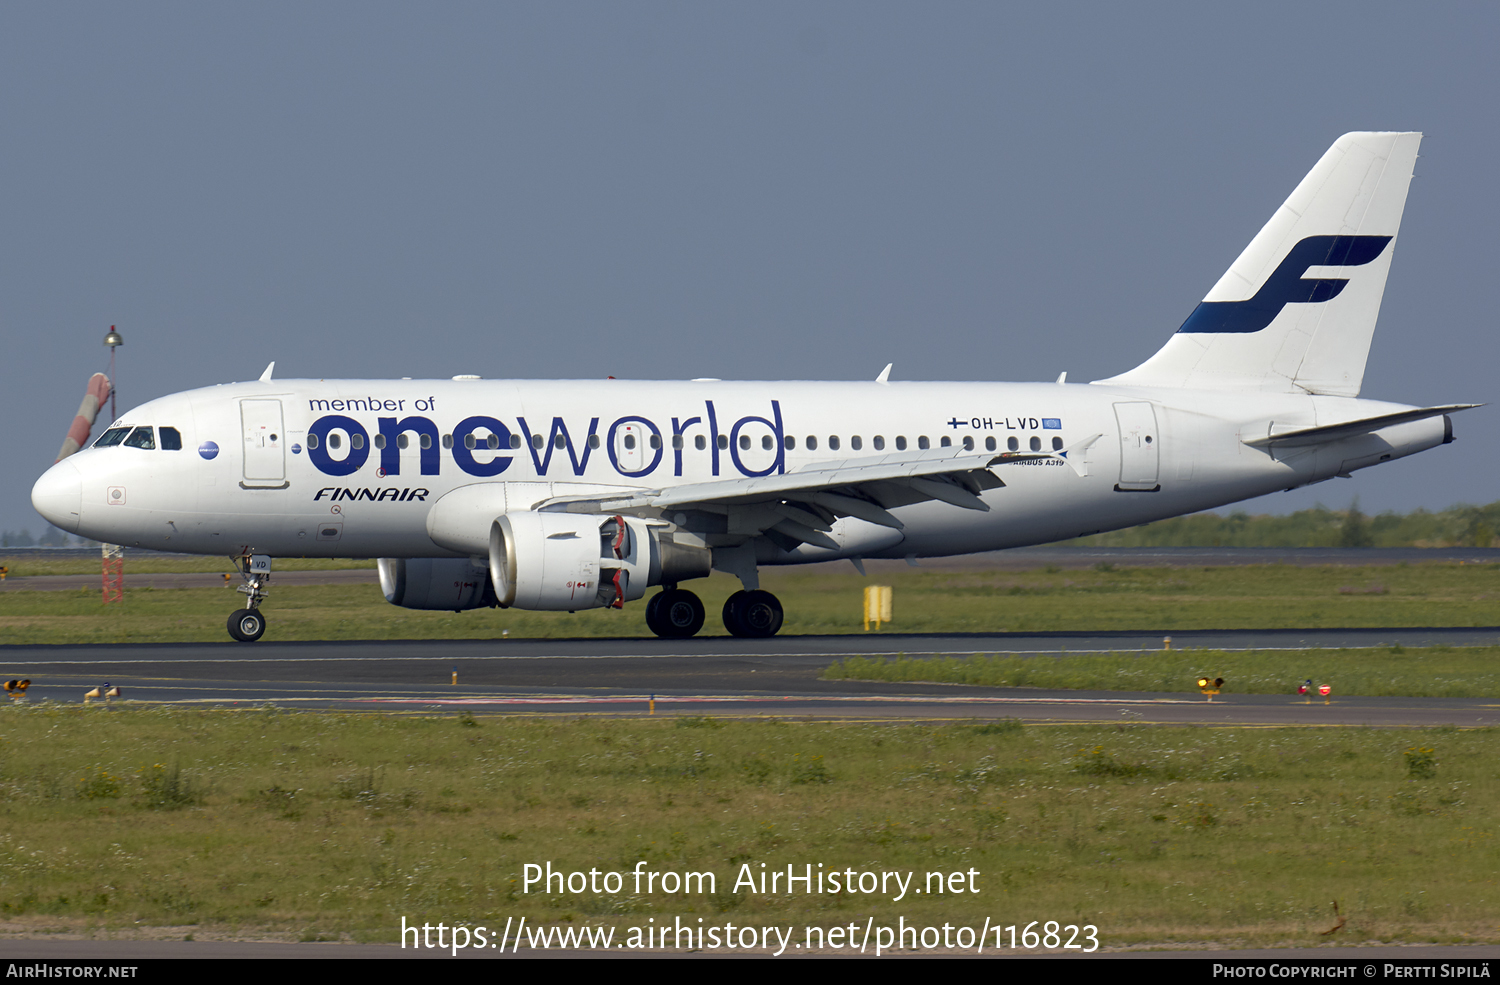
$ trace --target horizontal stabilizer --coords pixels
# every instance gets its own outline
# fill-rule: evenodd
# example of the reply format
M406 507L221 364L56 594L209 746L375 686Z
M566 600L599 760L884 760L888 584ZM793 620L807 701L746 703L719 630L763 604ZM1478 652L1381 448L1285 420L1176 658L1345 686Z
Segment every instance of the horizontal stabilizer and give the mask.
M1323 444L1376 431L1388 427L1483 406L1482 404L1459 404L1416 409L1336 424L1302 429L1246 440L1244 444L1257 448L1306 446Z

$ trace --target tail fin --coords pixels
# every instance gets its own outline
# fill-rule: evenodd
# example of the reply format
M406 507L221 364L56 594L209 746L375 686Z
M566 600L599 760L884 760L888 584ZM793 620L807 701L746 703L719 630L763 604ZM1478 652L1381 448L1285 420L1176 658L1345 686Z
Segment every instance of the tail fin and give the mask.
M1227 388L1358 396L1420 141L1421 133L1355 132L1336 141L1162 349L1136 369L1098 383L1207 389Z

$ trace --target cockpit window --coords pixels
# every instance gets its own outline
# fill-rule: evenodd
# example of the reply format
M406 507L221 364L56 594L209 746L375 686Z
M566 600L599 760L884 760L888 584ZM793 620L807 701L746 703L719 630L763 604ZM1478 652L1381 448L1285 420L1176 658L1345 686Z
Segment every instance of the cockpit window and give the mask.
M161 448L164 450L181 450L182 445L180 433L176 428L168 427L160 427L158 430Z
M131 429L128 426L108 429L95 443L93 447L106 447L116 445L125 440Z
M150 450L156 449L153 428L149 426L140 426L135 428L124 442L124 446Z

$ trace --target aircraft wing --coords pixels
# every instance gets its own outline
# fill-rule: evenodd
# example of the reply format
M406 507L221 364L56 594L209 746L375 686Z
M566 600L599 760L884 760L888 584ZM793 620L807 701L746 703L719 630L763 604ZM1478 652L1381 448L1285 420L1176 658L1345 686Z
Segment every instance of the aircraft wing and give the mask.
M1003 454L946 449L936 454L932 451L900 452L879 456L815 463L778 475L724 479L657 489L631 490L615 494L554 498L536 507L543 511L657 515L667 510L707 512L727 516L726 532L751 537L766 533L786 546L807 543L836 550L839 546L828 534L837 518L848 516L900 530L905 525L889 511L896 507L935 500L965 509L989 511L979 494L1006 485L991 469L1001 465L1041 459L1062 458L1067 453Z

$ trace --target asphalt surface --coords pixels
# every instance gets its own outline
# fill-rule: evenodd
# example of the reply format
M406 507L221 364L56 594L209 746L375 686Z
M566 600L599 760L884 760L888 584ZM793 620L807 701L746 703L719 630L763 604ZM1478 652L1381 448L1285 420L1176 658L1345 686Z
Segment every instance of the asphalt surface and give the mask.
M1500 724L1500 702L1492 699L1331 697L1328 703L1288 695L1236 695L1230 690L1211 701L1192 694L1063 691L821 679L824 671L840 657L854 655L960 656L978 653L1013 653L1048 659L1080 652L1143 652L1162 649L1163 634L1135 633L784 636L762 641L710 636L687 641L616 639L179 644L0 647L0 675L33 680L26 700L77 703L89 689L107 682L122 689L122 700L247 708L272 704L288 708L492 714L743 715L817 719L933 719L1012 718L1040 722L1132 721L1222 725L1488 726ZM1500 628L1277 630L1173 633L1176 648L1287 649L1387 646L1475 646L1500 644ZM1314 658L1305 676L1320 678Z

